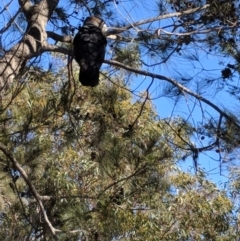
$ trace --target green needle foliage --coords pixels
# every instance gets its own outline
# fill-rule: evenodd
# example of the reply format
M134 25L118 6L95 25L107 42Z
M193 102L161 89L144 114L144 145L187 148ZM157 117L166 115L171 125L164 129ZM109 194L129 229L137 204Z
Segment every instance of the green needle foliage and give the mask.
M202 175L193 176L178 169L176 162L187 146L186 140L191 132L187 125L179 118L173 121L159 120L152 105L144 93L138 101L133 101L132 94L120 86L124 83L120 80L111 85L106 79L102 79L100 86L96 89L79 87L79 83L72 80L72 88L61 70L57 74L51 73L34 80L23 85L17 96L13 99L11 90L3 102L3 109L1 113L1 140L14 155L41 196L48 219L56 230L60 230L57 236L59 240L205 240L223 240L231 225L229 219L232 205L228 197ZM51 234L43 220L43 216L31 189L6 157L1 154L1 214L0 237L8 237L8 240L27 240L30 236L32 240L51 240ZM174 148L172 143L176 143L179 148ZM177 135L181 129L181 138Z
M206 0L125 1L101 0L73 0L69 1L49 0L12 0L0 6L0 240L15 241L45 241L49 240L72 241L156 241L239 241L239 214L240 174L237 162L240 142L238 104L240 97L239 73L240 67L239 42L240 14L238 1ZM73 54L73 37L88 15L101 17L108 26L101 28L108 41L104 63L101 68L100 84L93 88L86 88L79 83L76 63ZM201 167L209 160L218 164L221 173L224 166L230 173L225 192L212 182ZM193 173L181 170L180 161L193 160ZM229 109L233 99L237 102L233 112ZM158 100L159 116L152 100ZM217 101L218 92L223 100L222 106ZM172 103L165 107L167 98ZM171 114L164 118L165 111Z

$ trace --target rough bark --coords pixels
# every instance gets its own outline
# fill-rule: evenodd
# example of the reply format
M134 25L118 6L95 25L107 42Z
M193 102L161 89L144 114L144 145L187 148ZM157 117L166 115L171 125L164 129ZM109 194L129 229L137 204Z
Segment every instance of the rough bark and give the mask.
M28 22L28 25L26 31L23 35L22 39L14 46L12 48L5 52L4 56L0 60L0 85L1 97L4 93L4 90L9 87L16 77L19 72L23 69L29 59L42 53L48 45L47 40L46 25L51 15L58 4L60 0L43 0L37 4L33 4L29 1L23 0L19 0L19 4Z

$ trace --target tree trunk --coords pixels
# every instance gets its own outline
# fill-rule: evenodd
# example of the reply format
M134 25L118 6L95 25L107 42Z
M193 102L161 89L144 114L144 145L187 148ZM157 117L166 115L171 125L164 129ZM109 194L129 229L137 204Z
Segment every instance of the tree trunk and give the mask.
M25 66L28 60L35 56L40 55L43 51L43 46L47 45L47 40L46 25L51 15L58 4L60 0L42 0L37 4L33 4L28 0L19 0L19 4L22 9L25 16L28 22L27 28L22 38L17 44L7 51L4 56L0 60L0 87L1 95L2 97L5 91L13 82L18 74Z

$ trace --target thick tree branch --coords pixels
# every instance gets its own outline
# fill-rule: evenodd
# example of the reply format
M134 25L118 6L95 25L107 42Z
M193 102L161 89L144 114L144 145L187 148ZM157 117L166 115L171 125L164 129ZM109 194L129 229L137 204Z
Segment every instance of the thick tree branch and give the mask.
M51 31L47 31L47 33L48 37L53 39L54 40L62 42L71 43L73 42L73 37L68 35L67 36L63 36L55 33Z
M50 18L53 12L57 6L59 2L59 0L41 0L46 3L46 6L48 10L48 19Z
M161 80L164 80L170 83L176 87L182 92L185 92L194 97L200 101L201 101L212 107L215 110L222 116L231 121L240 129L240 124L235 121L233 121L233 118L210 101L202 96L190 90L184 86L180 84L180 83L173 79L162 75L156 74L143 70L136 69L132 67L113 60L105 60L104 63L105 63L116 66L141 75L147 76Z
M34 57L38 56L45 52L54 52L61 53L67 55L73 55L72 51L64 47L49 44L46 42L43 46L42 48L35 52L29 54L25 56L26 59L30 59Z
M6 89L14 80L15 77L26 64L27 60L32 57L37 56L46 51L48 51L42 48L47 45L47 39L46 26L48 21L59 2L59 0L42 0L37 4L32 5L30 1L23 0L19 0L19 3L25 14L28 21L28 24L26 32L21 40L14 46L10 50L5 53L4 57L0 58L0 90ZM3 92L0 94L4 94L4 90Z
M23 12L27 19L29 17L30 11L33 5L32 4L30 1L31 0L18 0L19 4L20 5Z

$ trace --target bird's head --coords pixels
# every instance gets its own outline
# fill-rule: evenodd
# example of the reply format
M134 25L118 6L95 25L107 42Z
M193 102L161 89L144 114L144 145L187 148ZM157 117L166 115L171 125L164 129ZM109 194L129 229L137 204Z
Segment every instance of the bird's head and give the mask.
M103 33L107 31L107 26L104 21L104 20L101 19L101 18L94 16L90 16L89 18L88 16L84 22L84 26L85 24L88 25L93 25L100 28L101 29Z

